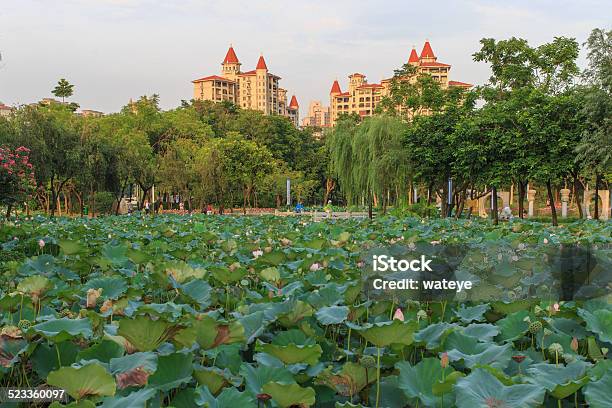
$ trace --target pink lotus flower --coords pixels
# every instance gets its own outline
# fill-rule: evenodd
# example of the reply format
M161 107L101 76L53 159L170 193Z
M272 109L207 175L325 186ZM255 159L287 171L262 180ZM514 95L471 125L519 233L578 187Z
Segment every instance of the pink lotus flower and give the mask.
M255 259L263 255L263 251L261 250L254 250L256 251L252 251L252 253Z
M45 241L41 239L38 242L38 246L42 249L45 245Z
M310 267L310 271L316 271L320 269L320 265L317 263L313 263Z
M404 315L401 309L399 308L397 308L394 314L393 319L395 320L399 320L403 322L405 321Z
M441 366L443 369L447 367L449 363L449 360L447 352L443 352L441 356L441 363L440 361Z

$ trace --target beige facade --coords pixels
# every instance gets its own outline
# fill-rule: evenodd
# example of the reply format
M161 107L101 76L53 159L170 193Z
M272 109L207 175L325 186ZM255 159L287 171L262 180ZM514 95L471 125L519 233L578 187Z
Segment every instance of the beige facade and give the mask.
M244 109L258 110L267 115L277 114L289 117L295 123L298 116L297 107L292 108L291 103L287 105L287 91L279 86L280 77L269 71L263 55L261 55L254 70L243 72L240 63L232 46L231 45L222 64L221 76L213 75L197 79L192 81L194 88L193 99L198 100L210 100L216 102L229 101Z
M308 115L303 119L302 124L305 127L316 127L325 128L331 126L331 115L330 108L322 105L321 101L312 101L309 106Z
M1 101L0 104L0 116L2 116L6 117L10 116L13 111L13 108L4 104Z
M83 109L80 111L80 115L84 117L100 117L104 116L104 112L88 109Z
M330 122L333 127L340 114L357 114L362 117L372 116L377 106L385 95L389 94L391 86L392 78L384 79L379 83L369 84L364 74L357 73L349 75L349 84L348 91L342 93L338 80L334 81L330 93ZM417 67L417 74L403 80L415 82L418 74L429 74L445 88L455 86L465 88L471 88L472 84L449 80L449 73L451 65L439 62L427 40L419 56L413 47L407 63Z

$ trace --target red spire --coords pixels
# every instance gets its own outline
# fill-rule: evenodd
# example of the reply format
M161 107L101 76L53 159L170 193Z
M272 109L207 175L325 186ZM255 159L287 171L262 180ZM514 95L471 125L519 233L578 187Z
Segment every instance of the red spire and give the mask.
M408 60L408 63L417 63L419 62L419 58L417 54L416 49L413 47Z
M223 63L239 63L239 61L235 52L232 46L230 45L224 60Z
M434 54L430 44L429 41L426 41L420 55L420 58L436 58Z
M289 107L293 109L298 109L299 107L297 100L295 95L293 95L290 101Z
M266 69L267 71L267 66L264 59L263 55L260 55L256 68L257 69Z
M331 89L330 94L339 93L341 93L341 89L339 84L337 80L335 80L333 84Z

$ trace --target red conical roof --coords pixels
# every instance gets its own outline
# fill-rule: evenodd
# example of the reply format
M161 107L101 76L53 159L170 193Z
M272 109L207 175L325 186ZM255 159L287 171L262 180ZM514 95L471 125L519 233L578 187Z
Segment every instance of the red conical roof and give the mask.
M223 63L239 63L239 61L235 52L232 46L230 46L228 50L224 60Z
M337 80L335 80L333 84L331 89L330 94L339 93L341 93L341 89L339 84Z
M435 58L435 56L432 49L430 44L429 41L426 41L420 55L420 58Z
M413 47L410 54L408 61L410 63L417 63L419 62L419 58L417 54L416 49Z
M290 101L289 107L293 109L298 109L299 107L297 100L295 95L293 95Z
M256 69L267 69L267 66L264 59L263 55L262 54L259 58L258 62L256 66Z

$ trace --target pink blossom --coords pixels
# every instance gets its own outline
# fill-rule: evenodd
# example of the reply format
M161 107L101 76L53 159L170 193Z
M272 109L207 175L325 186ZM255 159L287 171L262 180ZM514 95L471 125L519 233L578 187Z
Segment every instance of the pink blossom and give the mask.
M317 263L313 263L310 267L310 271L316 271L320 269L320 265Z
M404 315L401 309L399 308L397 308L394 314L393 319L395 320L399 320L403 322L405 320Z
M42 249L45 245L45 241L41 239L39 239L38 244L38 246Z

